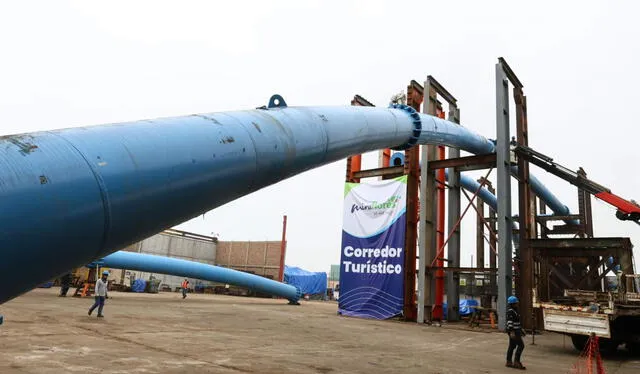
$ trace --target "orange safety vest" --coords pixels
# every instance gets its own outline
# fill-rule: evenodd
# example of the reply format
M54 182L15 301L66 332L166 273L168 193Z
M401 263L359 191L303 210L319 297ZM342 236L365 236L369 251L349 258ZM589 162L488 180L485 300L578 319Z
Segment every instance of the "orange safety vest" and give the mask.
M188 281L183 281L182 284L182 288L187 288L188 286Z

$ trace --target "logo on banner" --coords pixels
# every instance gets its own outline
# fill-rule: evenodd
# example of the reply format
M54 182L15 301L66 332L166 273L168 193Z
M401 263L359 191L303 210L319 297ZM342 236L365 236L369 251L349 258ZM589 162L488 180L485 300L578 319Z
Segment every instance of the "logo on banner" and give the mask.
M403 302L403 282L404 250L406 219L406 175L392 180L377 181L365 184L346 183L344 207L342 247L341 253L339 314L368 318L383 319L394 317L402 312Z

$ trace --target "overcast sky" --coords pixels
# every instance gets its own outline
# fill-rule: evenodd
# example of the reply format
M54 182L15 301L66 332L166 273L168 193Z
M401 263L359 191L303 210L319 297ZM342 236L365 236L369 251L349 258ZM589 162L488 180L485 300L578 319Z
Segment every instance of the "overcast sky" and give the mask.
M406 87L411 78L421 82L431 73L458 98L463 124L490 138L495 135L495 64L499 56L505 57L523 82L528 100L530 145L571 168L584 167L590 177L623 197L640 199L640 177L637 173L640 107L637 88L640 83L640 30L637 17L640 5L633 1L466 1L186 1L153 1L91 1L2 1L0 5L0 135L196 113L248 109L266 104L272 93L282 94L289 105L347 105L356 92L379 106L386 106L391 96ZM221 240L280 240L282 215L289 215L287 264L327 272L330 264L340 262L344 160L282 182L214 210L178 227L203 234L218 233ZM595 230L599 236L629 236L636 245L640 245L640 226L616 220L613 208L597 200L594 204ZM576 189L538 169L534 172L573 210L577 209ZM463 264L468 266L475 247L474 217L463 222ZM376 167L370 156L365 167Z

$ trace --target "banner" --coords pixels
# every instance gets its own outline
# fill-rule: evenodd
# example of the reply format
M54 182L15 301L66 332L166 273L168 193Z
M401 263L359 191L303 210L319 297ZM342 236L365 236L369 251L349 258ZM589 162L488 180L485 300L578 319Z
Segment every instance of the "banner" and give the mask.
M406 221L406 190L407 176L402 176L394 179L371 182L366 184L346 183L345 191L340 274L340 292L338 313L343 315L377 319L386 319L399 315L403 310L404 260L404 252Z

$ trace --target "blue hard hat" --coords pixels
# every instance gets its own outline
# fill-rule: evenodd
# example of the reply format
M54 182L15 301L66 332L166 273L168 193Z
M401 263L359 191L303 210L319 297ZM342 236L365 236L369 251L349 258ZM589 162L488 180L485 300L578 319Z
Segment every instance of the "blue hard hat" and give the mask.
M109 274L109 272L107 271L103 271L102 275L104 275L108 276Z
M507 301L508 301L508 304L514 304L519 302L518 298L515 296L510 296Z

